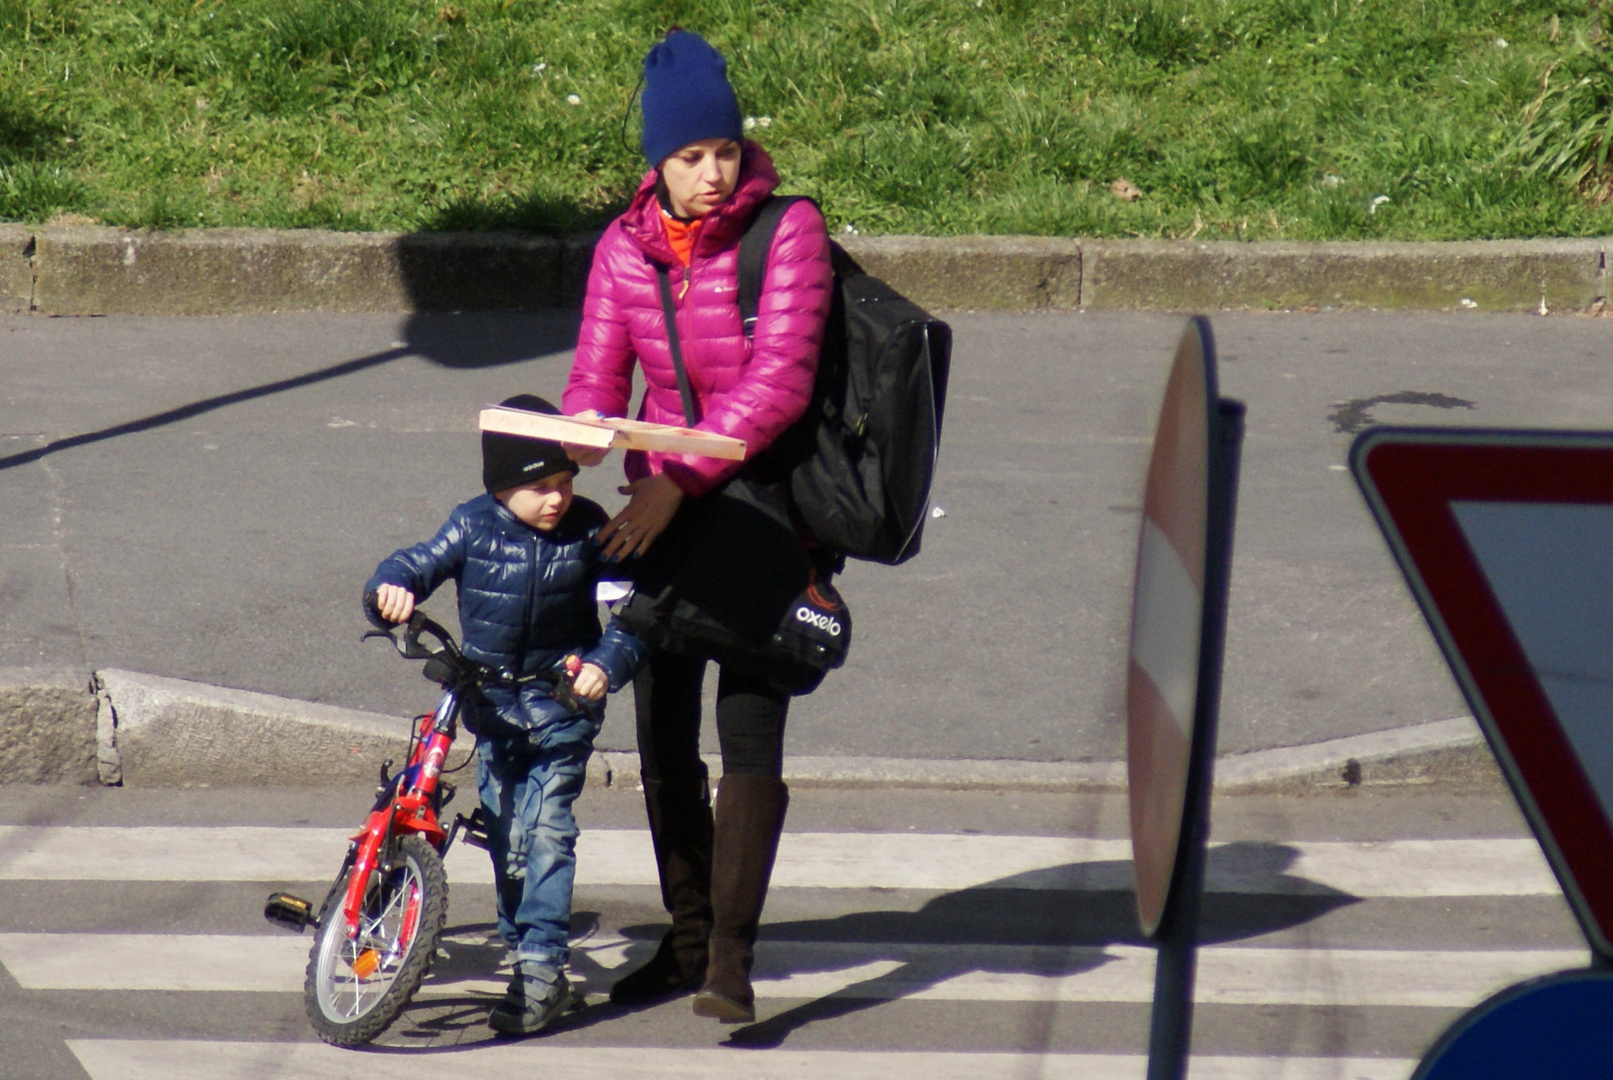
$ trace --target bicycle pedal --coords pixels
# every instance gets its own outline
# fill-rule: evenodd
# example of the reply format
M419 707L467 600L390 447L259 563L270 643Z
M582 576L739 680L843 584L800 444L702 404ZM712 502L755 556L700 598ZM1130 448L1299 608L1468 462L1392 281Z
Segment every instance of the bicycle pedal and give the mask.
M479 807L469 815L455 815L455 830L461 833L464 842L489 851L489 841L486 829L485 819Z
M274 893L269 896L264 909L264 916L271 923L300 934L306 927L317 924L318 920L311 902L287 893Z

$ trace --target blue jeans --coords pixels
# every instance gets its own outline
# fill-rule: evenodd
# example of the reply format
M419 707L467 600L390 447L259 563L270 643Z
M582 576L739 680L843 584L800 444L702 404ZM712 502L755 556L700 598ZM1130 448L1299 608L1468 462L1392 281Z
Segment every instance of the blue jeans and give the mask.
M562 970L569 959L569 939L577 828L571 807L584 786L586 763L591 752L589 743L569 741L547 749L533 749L523 740L480 739L477 743L479 796L488 824L488 838L495 874L499 932L509 948L515 952L524 969Z

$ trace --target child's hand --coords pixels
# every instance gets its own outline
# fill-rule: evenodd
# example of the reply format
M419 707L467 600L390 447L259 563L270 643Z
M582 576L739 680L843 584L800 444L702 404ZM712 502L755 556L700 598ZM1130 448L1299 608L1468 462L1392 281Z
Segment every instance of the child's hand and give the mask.
M377 589L375 602L377 611L383 618L392 623L406 623L413 613L416 601L414 594L401 586L386 584Z
M584 663L573 680L572 687L573 693L579 698L589 701L596 701L604 697L608 690L608 679L603 669L593 663Z

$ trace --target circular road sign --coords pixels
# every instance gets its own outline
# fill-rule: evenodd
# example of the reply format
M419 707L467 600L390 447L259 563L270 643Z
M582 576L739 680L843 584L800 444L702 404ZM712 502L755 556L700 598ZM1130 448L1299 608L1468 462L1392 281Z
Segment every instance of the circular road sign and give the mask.
M1144 933L1154 937L1165 912L1183 833L1199 686L1207 557L1211 439L1217 428L1213 411L1219 408L1212 341L1207 320L1192 319L1180 342L1166 388L1147 477L1134 587L1127 694L1130 814L1139 917Z
M1522 983L1501 992L1466 1014L1441 1037L1413 1075L1412 1080L1604 1080L1613 1075L1613 1042L1606 1033L1613 1022L1613 971L1583 970L1556 974Z

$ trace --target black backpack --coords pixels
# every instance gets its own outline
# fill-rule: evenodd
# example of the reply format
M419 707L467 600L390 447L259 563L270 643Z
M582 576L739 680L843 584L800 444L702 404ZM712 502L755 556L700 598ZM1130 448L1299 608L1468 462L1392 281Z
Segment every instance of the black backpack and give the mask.
M951 328L865 271L837 244L831 242L836 285L811 403L803 416L767 452L788 473L791 494L804 524L823 546L846 555L893 566L917 555L927 513L943 418L951 348ZM770 248L782 215L802 196L770 198L749 222L739 248L739 308L748 335L754 326Z

